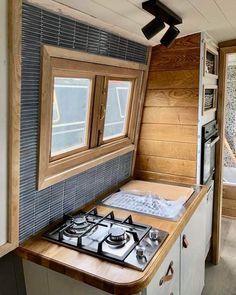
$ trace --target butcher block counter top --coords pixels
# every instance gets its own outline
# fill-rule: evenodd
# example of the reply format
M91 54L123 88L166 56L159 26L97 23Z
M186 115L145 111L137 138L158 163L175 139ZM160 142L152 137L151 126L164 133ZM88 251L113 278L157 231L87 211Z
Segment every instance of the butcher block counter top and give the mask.
M144 271L139 271L103 260L56 244L43 239L39 236L36 236L27 241L16 250L17 254L23 258L66 275L113 294L134 294L145 288L149 283L155 274L165 257L180 234L203 198L207 190L205 187L198 187L193 195L191 187L181 187L149 182L132 180L121 188L123 190L132 190L136 189L145 191L162 192L159 194L174 200L176 195L186 195L186 200L189 199L186 205L186 210L179 221L175 222L132 212L133 221L136 222L150 225L168 232L169 236ZM88 210L96 205L99 213L106 214L113 210L116 217L124 218L131 214L124 210L111 208L101 205L91 204L84 209Z

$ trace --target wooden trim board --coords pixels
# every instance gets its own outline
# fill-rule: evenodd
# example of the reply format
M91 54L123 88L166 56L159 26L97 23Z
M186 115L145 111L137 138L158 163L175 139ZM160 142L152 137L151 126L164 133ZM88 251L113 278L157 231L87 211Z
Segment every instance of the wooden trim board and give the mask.
M133 157L132 164L131 175L133 178L134 174L135 166L137 153L139 141L140 139L141 125L143 112L145 100L146 90L148 78L150 64L152 52L152 48L150 46L148 49L148 56L147 67L144 71L141 90L140 99L138 109L136 125L135 127L134 146L135 147Z
M99 55L76 50L67 49L48 45L44 45L45 50L46 50L50 57L51 56L70 60L74 60L93 63L98 64L103 64L116 67L120 67L125 68L137 70L145 70L149 67L147 65L131 61L122 60L116 58Z
M214 264L218 264L220 259L220 252L221 244L220 246L221 234L221 228L222 206L223 172L223 158L224 148L225 126L224 118L225 116L225 95L226 87L225 83L226 77L226 71L227 53L236 53L236 46L228 45L231 47L224 47L224 44L219 44L220 48L220 59L219 76L218 99L218 103L217 120L219 128L220 140L216 146L216 159L215 182L215 199L213 216L214 216L213 220L212 251L212 261Z
M8 95L9 99L8 112L8 183L8 242L0 247L0 257L11 251L18 246L19 240L19 196L20 152L20 104L21 82L21 24L22 0L8 0L8 50L9 54L8 69Z
M231 39L233 40L224 41L219 43L219 47L222 48L226 47L227 49L227 47L236 46L236 39Z

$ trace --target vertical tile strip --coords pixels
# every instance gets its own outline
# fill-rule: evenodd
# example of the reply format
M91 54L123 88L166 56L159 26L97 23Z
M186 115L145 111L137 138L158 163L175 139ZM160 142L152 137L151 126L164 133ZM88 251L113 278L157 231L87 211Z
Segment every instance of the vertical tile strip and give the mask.
M131 170L131 166L133 154L129 153L107 162L62 182L40 191L36 190L37 178L37 169L39 110L40 76L40 48L42 44L61 46L65 48L77 49L87 52L109 56L142 63L146 63L147 55L147 47L132 41L122 38L101 30L55 14L27 4L23 4L22 35L22 61L21 120L21 150L20 173L20 242L22 242L55 220L61 218L64 214L76 209L95 198L98 195L112 188L130 176Z

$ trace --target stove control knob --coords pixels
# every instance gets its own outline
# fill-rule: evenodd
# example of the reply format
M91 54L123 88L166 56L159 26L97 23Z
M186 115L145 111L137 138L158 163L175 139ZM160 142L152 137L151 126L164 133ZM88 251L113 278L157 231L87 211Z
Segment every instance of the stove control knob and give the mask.
M149 232L149 238L153 241L157 241L159 236L159 231L156 229L151 229Z
M146 248L143 246L139 245L137 246L136 247L136 254L138 258L142 258L145 257L145 252Z

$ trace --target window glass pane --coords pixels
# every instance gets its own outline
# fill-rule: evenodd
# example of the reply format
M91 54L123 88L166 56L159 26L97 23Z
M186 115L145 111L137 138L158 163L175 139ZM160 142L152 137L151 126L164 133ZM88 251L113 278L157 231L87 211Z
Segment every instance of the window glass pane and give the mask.
M90 99L91 80L82 78L70 78L54 77L54 94L53 103L52 126L51 156L52 156L85 146L87 144L88 122L88 111Z
M107 98L106 113L104 131L103 139L105 140L125 134L126 130L127 111L128 111L130 96L131 95L132 83L131 81L124 81L110 80L108 83L108 93Z

